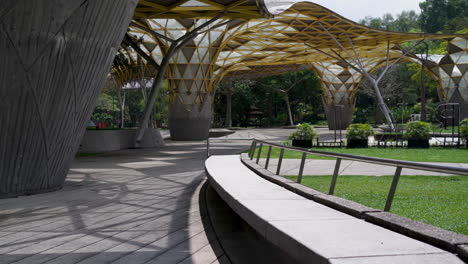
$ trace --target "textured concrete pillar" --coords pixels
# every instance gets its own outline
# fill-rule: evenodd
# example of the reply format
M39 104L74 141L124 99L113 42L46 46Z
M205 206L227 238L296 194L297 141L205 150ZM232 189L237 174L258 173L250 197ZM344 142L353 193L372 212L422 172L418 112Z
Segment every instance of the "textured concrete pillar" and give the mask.
M171 139L176 140L203 140L207 138L209 134L209 131L213 117L213 110L211 96L210 99L203 102L203 104L193 104L185 105L179 99L169 106L169 124L171 136Z
M169 108L169 123L171 139L176 140L202 140L208 137L213 117L213 95L214 95L212 79L213 79L213 58L216 52L216 48L206 48L202 46L193 45L185 47L175 55L169 70L169 77L171 97Z
M332 130L336 129L341 130L345 129L352 123L354 110L354 104L348 104L350 103L337 105L331 104L327 104L323 100L323 105L325 112L329 129Z
M313 65L321 80L323 93L322 100L328 124L329 129L346 129L352 121L353 117L355 102L355 95L363 75L344 65L328 63L317 63Z
M61 188L67 174L70 162L78 148L83 133L115 54L132 16L137 0L2 0L0 4L0 184L0 198L49 191Z

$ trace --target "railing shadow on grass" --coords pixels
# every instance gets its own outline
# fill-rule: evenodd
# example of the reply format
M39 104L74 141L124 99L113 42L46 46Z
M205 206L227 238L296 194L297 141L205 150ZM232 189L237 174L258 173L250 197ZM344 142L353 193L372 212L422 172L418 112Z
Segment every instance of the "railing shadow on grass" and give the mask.
M284 157L284 151L289 150L303 153L302 154L297 179L298 184L302 182L304 167L308 154L326 157L336 158L335 166L328 194L333 195L334 193L337 180L342 160L348 160L381 165L396 167L391 186L388 193L384 209L386 212L390 211L394 197L399 181L402 169L405 168L444 173L459 175L468 175L468 168L453 167L449 166L431 164L409 161L372 157L349 154L337 153L313 150L306 150L301 148L286 146L274 143L256 139L252 139L248 155L251 160L256 159L256 163L259 163L263 147L264 146L268 146L265 164L265 169L268 169L273 146L280 149L280 151L276 173L278 176L281 171L282 162ZM257 145L258 143L258 150L256 153Z

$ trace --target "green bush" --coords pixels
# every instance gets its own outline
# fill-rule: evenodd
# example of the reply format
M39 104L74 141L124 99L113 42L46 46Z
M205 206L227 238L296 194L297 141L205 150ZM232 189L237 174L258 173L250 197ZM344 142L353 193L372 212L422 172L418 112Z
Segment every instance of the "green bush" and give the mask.
M460 135L462 139L466 142L468 142L468 118L464 118L460 123Z
M392 115L395 120L394 121L398 123L399 122L405 123L406 122L410 119L411 114L415 113L414 112L414 110L412 108L404 106L400 106L402 107L395 108L392 112Z
M358 123L373 123L375 122L373 113L374 109L371 107L355 107L353 118L353 122Z
M363 139L368 139L368 137L374 134L373 127L369 124L352 124L346 129L347 131L346 137L348 140Z
M430 123L419 121L413 121L415 122L411 122L407 123L406 130L403 136L405 139L416 140L426 140L431 138L431 131L432 131Z
M298 125L297 126L297 130L294 132L290 134L289 139L292 140L312 140L317 137L318 134L314 130L312 125L308 123L303 123Z

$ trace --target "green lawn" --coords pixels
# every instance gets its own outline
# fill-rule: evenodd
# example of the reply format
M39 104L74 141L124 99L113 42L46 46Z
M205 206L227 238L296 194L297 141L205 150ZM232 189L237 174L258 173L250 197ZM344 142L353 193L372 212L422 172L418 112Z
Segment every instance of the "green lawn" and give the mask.
M440 133L452 133L452 128L453 128L455 133L458 133L458 126L453 126L455 127L449 126L447 128L439 127L435 125L433 125L433 129L432 127L433 132Z
M422 162L443 162L464 163L468 163L468 149L464 148L457 149L455 148L445 148L434 147L427 149L418 149L396 148L362 148L358 149L338 148L323 148L313 149L315 150L340 153L352 154L366 156L386 158ZM295 151L286 150L284 154L284 158L295 159L301 158L302 153ZM279 158L280 149L276 148L273 148L271 158ZM330 158L312 155L308 155L308 159L333 159ZM268 147L263 147L261 157L266 158L268 150ZM258 149L257 147L256 154Z
M468 235L468 176L462 176L438 177L436 176L401 176L395 197L392 205L391 212L408 218L440 227L444 229ZM392 176L371 177L369 176L342 176L338 178L335 190L335 195L350 200L357 202L370 207L383 210L388 192L392 181ZM303 180L303 184L326 193L328 193L331 179L331 176L304 176ZM290 179L296 180L296 176L291 176Z

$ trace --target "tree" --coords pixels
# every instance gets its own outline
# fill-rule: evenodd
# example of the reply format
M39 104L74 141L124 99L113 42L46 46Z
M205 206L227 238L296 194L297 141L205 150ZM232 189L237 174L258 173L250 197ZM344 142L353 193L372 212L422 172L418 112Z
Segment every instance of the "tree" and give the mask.
M383 14L382 18L376 17L372 17L368 16L363 19L359 21L359 23L372 28L381 29L399 32L411 32L411 31L415 32L420 31L419 22L419 16L415 11L411 10L412 11L403 11L394 18L391 14Z
M289 89L296 81L297 83L293 88L288 90L288 96L291 114L293 121L315 122L324 118L321 99L321 95L322 91L320 82L317 76L313 71L306 70L259 78L254 80L245 80L239 81L226 80L219 85L215 96L215 121L216 126L225 126L229 123L228 112L228 94L225 89L230 89L232 101L232 126L245 125L245 113L253 105L259 108L265 115L263 125L285 125L290 124L287 104L283 93L277 91Z
M295 75L294 82L290 84L291 83L286 84L289 85L286 89L276 88L274 89L282 94L283 94L287 109L288 113L289 120L289 124L290 126L294 126L293 116L292 114L290 101L289 96L289 92L294 88L301 82L312 76L315 73L311 72L310 71L307 75L303 76L299 79L298 80L297 75Z
M441 31L445 33L453 33L463 29L468 28L468 2L465 0L428 0L420 3L421 12L420 17L420 24L423 31L427 33L435 33Z
M415 11L411 10L412 11L403 11L399 14L397 16L391 27L391 31L404 32L420 31L419 22L418 24L419 17L417 13Z
M419 5L421 9L420 20L420 24L423 31L427 33L435 33L442 30L444 26L447 21L447 0L426 0L425 2L421 2Z
M382 17L381 22L382 20L382 27L386 30L393 30L393 26L394 20L393 16L390 14L384 14Z

